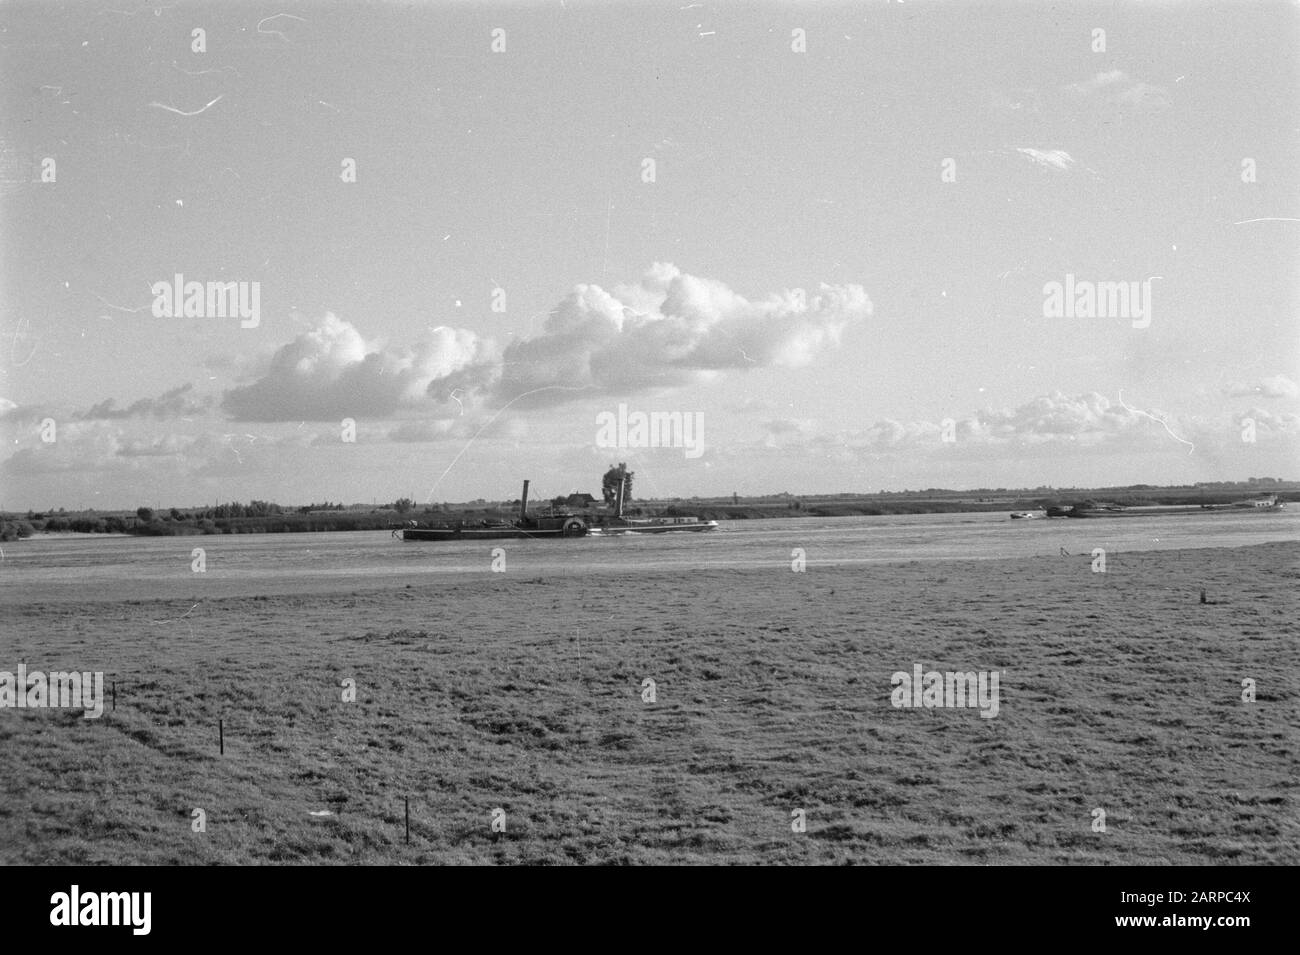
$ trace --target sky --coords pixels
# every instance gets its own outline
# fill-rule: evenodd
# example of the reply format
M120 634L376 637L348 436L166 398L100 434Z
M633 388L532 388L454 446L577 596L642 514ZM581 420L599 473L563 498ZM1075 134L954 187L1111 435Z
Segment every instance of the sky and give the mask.
M509 499L529 477L534 496L594 492L611 463L627 461L640 497L1177 483L1300 476L1298 9L1279 3L515 3L49 3L0 6L0 509L172 506L255 499L283 502ZM637 415L660 415L659 447L640 447ZM188 309L163 292L179 276L201 284ZM222 311L220 282L245 295L248 312ZM622 411L628 430L599 428Z

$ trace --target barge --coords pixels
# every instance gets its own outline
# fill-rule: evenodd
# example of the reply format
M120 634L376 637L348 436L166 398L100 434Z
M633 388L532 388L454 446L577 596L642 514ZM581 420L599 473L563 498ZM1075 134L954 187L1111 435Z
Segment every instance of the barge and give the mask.
M1055 505L1046 507L1046 517L1083 518L1165 516L1181 514L1203 514L1209 512L1273 512L1285 509L1286 505L1276 494L1223 504L1181 505L1151 505L1125 506L1117 504L1087 501L1071 506Z
M623 517L625 479L620 482L615 495L613 514L600 520L591 527L590 532L593 536L615 536L655 534L674 532L702 532L716 530L719 526L717 520L704 520L696 516L679 516L640 518Z
M524 480L519 515L517 520L423 527L414 524L401 529L401 540L423 542L432 541L470 541L504 539L545 539L582 537L588 535L590 528L586 520L575 514L566 514L529 517L527 511L529 480Z

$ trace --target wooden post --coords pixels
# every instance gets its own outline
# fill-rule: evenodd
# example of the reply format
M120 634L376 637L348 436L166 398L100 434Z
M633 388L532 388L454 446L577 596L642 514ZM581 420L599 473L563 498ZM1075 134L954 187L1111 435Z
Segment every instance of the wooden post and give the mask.
M405 841L409 846L410 840L410 830L409 807L409 796L404 797L405 813Z
M112 681L112 709L115 710L116 706L116 681Z
M220 754L224 756L224 733L223 720L219 720L219 740Z

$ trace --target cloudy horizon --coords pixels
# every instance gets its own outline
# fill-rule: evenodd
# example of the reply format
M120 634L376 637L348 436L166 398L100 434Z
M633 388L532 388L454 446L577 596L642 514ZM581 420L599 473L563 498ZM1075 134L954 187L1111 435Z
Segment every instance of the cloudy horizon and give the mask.
M511 498L526 477L542 495L595 490L610 462L628 461L642 497L1185 483L1293 476L1300 456L1300 331L1296 274L1295 8L1274 3L1247 8L988 5L954 12L938 4L597 6L581 3L378 6L233 4L214 10L184 3L87 13L71 5L12 4L4 10L0 195L5 221L0 316L0 507L113 509L237 500L452 501ZM607 446L597 421L622 408L701 421L704 450Z

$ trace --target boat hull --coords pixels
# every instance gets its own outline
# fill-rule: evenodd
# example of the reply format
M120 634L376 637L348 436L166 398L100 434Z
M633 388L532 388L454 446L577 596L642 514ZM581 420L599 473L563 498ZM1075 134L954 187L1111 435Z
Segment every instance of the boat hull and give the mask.
M402 529L402 540L414 542L475 541L480 540L577 538L589 535L590 527L585 520L573 515L562 515L521 519L517 521L440 527L409 526Z
M1147 517L1218 513L1272 513L1285 509L1285 502L1274 505L1260 505L1244 506L1235 504L1221 505L1169 505L1139 506L1110 509L1093 509L1076 507L1068 510L1057 508L1049 509L1048 516L1082 519ZM1053 509L1062 513L1052 513Z
M669 520L659 521L651 520L608 523L595 526L590 530L592 534L598 536L618 536L692 532L697 533L715 530L719 527L717 521L681 520Z
M533 530L506 527L504 528L406 528L402 530L402 540L410 542L491 540L500 539L545 539L579 537L584 536L588 533L585 529L582 533L567 533L562 529L541 529Z

